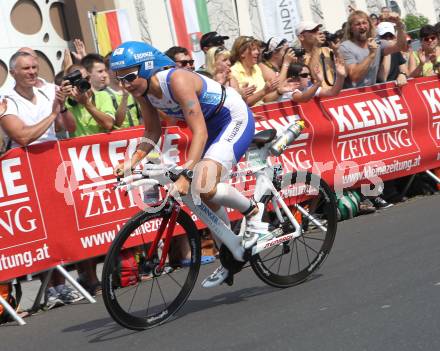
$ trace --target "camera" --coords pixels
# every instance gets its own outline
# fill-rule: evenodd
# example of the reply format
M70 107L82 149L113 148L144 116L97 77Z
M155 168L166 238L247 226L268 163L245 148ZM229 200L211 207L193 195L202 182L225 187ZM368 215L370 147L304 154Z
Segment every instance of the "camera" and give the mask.
M290 49L293 51L294 55L298 58L303 57L305 54L306 53L304 48L299 48L291 47Z
M81 93L85 93L87 91L91 88L91 86L88 80L82 77L82 73L78 70L76 70L68 74L63 77L63 80L67 80L73 87L77 87L78 89Z
M329 47L330 45L330 43L334 43L338 40L338 36L336 34L328 32L329 31L324 31L325 39L324 43L321 45L324 47Z

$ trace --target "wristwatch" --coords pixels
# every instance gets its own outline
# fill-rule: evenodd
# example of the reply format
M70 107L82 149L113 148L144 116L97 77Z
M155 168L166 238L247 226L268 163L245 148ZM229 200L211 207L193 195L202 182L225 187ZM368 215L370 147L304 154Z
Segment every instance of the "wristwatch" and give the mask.
M188 169L185 169L180 172L180 175L185 177L187 180L191 181L193 178L193 173L194 173L193 171Z

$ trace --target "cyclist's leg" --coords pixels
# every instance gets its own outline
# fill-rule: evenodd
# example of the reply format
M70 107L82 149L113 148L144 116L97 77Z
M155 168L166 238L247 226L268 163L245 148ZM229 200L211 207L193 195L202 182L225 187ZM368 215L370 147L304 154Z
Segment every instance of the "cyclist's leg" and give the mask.
M222 178L245 153L254 135L254 122L252 112L246 108L246 115L241 111L234 116L231 112L231 120L222 128L220 132L208 141L204 158L197 167L195 171L195 186L203 201L215 211L220 211L227 217L226 211L222 210L222 206L233 208L250 217L248 218L249 228L253 228L253 231L247 230L244 239L244 244L245 248L250 247L255 244L258 239L258 232L267 232L267 224L263 229L261 225L261 212L259 216L256 216L259 210L256 205L235 188L228 184L219 182ZM211 287L219 285L228 277L228 272L225 268L220 266L215 272L201 284L205 287Z
M204 158L195 169L195 175L199 174L196 184L196 193L199 193L204 202L211 205L213 210L216 211L220 208L214 206L214 205L232 208L237 210L247 217L247 229L243 236L243 245L246 249L252 247L257 241L260 234L268 235L268 224L261 221L262 210L261 212L254 202L245 197L239 190L229 184L220 182L224 175L227 175L232 166L238 162L246 151L254 135L254 125L253 116L246 106L245 117L243 117L243 110L236 114L230 113L230 117L216 135L211 136L208 141Z

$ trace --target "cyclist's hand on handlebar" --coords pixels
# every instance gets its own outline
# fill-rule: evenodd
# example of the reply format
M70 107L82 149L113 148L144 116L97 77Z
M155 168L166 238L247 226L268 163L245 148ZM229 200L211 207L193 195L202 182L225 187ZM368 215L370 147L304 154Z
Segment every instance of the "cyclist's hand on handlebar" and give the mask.
M118 177L123 177L126 175L131 174L132 167L131 166L131 162L127 163L129 164L123 163L121 163L116 166L113 171L113 174Z
M182 195L187 195L189 192L190 187L190 183L188 179L186 177L182 176L180 176L174 184L175 188L181 196Z

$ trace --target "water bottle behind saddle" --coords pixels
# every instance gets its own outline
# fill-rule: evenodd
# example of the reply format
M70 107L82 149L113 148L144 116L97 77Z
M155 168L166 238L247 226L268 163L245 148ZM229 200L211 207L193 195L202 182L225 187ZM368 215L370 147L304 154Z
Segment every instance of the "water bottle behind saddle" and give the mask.
M270 149L271 153L275 156L280 156L285 150L301 133L305 126L305 122L301 120L297 120L287 127L286 129L277 139L271 146Z

